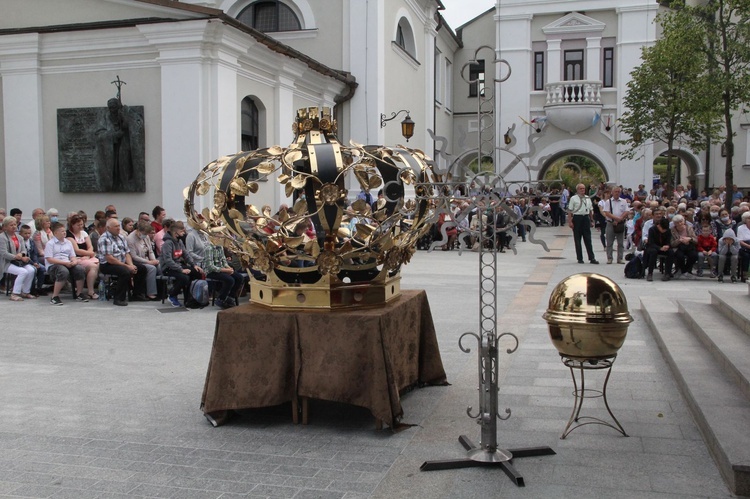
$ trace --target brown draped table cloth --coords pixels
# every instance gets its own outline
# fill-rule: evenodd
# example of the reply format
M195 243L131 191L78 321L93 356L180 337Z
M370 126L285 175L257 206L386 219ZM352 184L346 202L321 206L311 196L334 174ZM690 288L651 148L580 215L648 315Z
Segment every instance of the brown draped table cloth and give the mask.
M400 296L382 307L331 311L299 310L271 310L253 303L218 312L214 340L201 403L202 411L220 424L229 410L271 406L291 401L296 405L297 396L345 403L367 408L379 420L393 427L403 413L399 394L405 389L417 384L447 384L427 296L424 290L404 290Z

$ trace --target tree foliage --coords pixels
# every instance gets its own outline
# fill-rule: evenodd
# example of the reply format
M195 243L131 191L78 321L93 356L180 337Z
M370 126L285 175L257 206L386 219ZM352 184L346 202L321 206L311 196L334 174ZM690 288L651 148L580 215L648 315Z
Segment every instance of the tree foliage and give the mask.
M630 158L635 157L643 140L665 141L671 154L676 143L683 143L694 150L702 150L707 139L722 140L727 151L725 166L725 181L728 193L727 204L731 203L733 179L733 115L741 105L750 101L750 0L709 0L697 6L686 6L683 0L671 2L672 9L656 18L663 30L663 37L651 47L643 50L643 64L632 72L625 103L629 110L621 119L621 130L630 137L620 142L627 147L620 154Z
M703 149L707 136L718 138L719 101L720 93L710 81L711 77L707 58L703 56L704 38L700 30L701 20L683 10L662 13L656 20L663 26L663 36L653 46L642 48L642 64L633 70L624 103L628 111L620 118L620 130L629 137L619 142L627 147L620 152L623 157L632 158L638 154L644 142L661 141L667 143L667 154L671 154L677 144L697 150ZM671 182L671 173L669 168L667 177Z
M709 0L706 5L683 9L689 14L700 21L703 35L703 53L707 61L711 84L720 95L721 112L724 143L727 154L725 160L726 209L731 208L734 181L733 172L734 132L732 118L742 105L750 101L750 0Z
M598 184L606 181L606 176L600 165L596 162L585 156L572 155L563 157L554 162L546 171L544 176L544 180L549 183L558 180L569 187L582 183L587 185L593 183ZM555 182L552 187L559 186L559 182Z

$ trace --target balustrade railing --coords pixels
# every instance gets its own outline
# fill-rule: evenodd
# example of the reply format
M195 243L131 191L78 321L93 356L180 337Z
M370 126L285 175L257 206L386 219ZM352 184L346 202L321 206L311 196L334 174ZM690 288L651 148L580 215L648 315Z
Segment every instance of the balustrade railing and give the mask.
M600 81L589 81L576 80L572 81L554 82L545 85L546 94L546 106L555 105L597 104L601 104L601 91L602 85Z

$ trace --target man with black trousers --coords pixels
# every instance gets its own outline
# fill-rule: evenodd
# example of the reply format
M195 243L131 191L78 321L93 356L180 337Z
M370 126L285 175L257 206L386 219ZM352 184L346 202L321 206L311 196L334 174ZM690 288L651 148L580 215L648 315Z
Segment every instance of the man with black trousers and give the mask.
M647 242L645 248L645 258L644 265L647 269L647 281L652 281L654 268L656 267L658 256L662 255L666 257L665 266L661 281L670 281L674 257L674 251L671 247L672 234L669 228L669 220L663 217L658 224L654 223L649 229Z
M576 187L576 195L570 198L568 203L567 210L570 214L568 225L573 231L576 254L578 263L584 264L582 249L581 239L583 239L590 264L598 264L592 247L591 236L591 229L594 225L593 204L591 200L586 194L586 188L584 184L578 184Z
M145 301L145 284L147 269L142 265L134 263L131 257L129 248L126 238L121 235L121 224L116 218L110 218L106 223L106 232L98 239L98 257L100 262L100 273L118 276L117 285L114 294L114 305L121 306L128 306L128 292L130 288L132 276L134 282L133 291L133 301Z

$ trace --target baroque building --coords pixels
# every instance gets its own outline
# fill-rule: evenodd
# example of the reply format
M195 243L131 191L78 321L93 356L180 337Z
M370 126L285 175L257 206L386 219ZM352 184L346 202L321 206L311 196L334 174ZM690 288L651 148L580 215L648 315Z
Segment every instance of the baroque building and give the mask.
M200 1L142 0L66 0L63 10L57 0L0 0L3 15L0 25L0 205L31 211L35 206L94 211L112 202L129 215L161 204L170 216L182 216L182 188L190 183L201 168L213 159L242 150L290 144L296 109L313 106L332 107L339 124L339 140L371 144L404 144L399 125L406 113L381 128L381 115L407 109L418 126L408 145L432 153L428 131L434 120L434 64L438 33L438 0L361 1L357 0ZM104 108L118 91L110 82L122 80L122 105L143 107L145 192L64 192L68 181L86 187L83 161L93 148L90 129L62 136L58 129L58 111ZM277 206L286 200L282 185L262 184L257 203ZM80 141L90 150L81 145L69 171L61 167L61 138L68 144ZM456 49L456 41L449 37L445 52Z
M170 216L182 216L182 190L206 163L236 151L290 144L295 109L313 106L331 107L337 120L339 141L368 144L405 145L422 150L441 164L457 159L469 162L477 145L477 103L486 83L505 70L493 60L506 59L513 70L496 99L494 145L503 150L504 131L512 130L515 154L523 153L524 161L514 163L514 156L503 153L498 158L510 181L537 181L557 158L573 154L589 157L601 166L609 181L629 186L652 183L654 158L665 152L665 144L649 144L635 161L618 157L618 120L630 71L639 64L641 47L651 45L659 34L653 21L661 6L654 0L501 1L454 32L441 16L441 0L67 0L62 10L58 0L0 0L0 116L0 206L19 207L28 212L36 206L94 211L112 202L127 215L162 204ZM95 154L91 131L62 126L64 112L105 108L117 92L116 81L121 80L122 104L135 109L142 105L144 190L137 192L71 192L70 183L85 189L91 180L82 165L87 156ZM680 150L683 182L692 181L701 187L724 183L719 146L707 151ZM749 125L740 123L735 149L737 185L750 186ZM267 181L260 186L257 203L275 206L288 201L281 186ZM407 144L399 125L407 113L417 126ZM431 133L446 140L437 143L451 158L437 157ZM75 154L64 155L64 149L79 144ZM359 190L351 178L350 198Z

